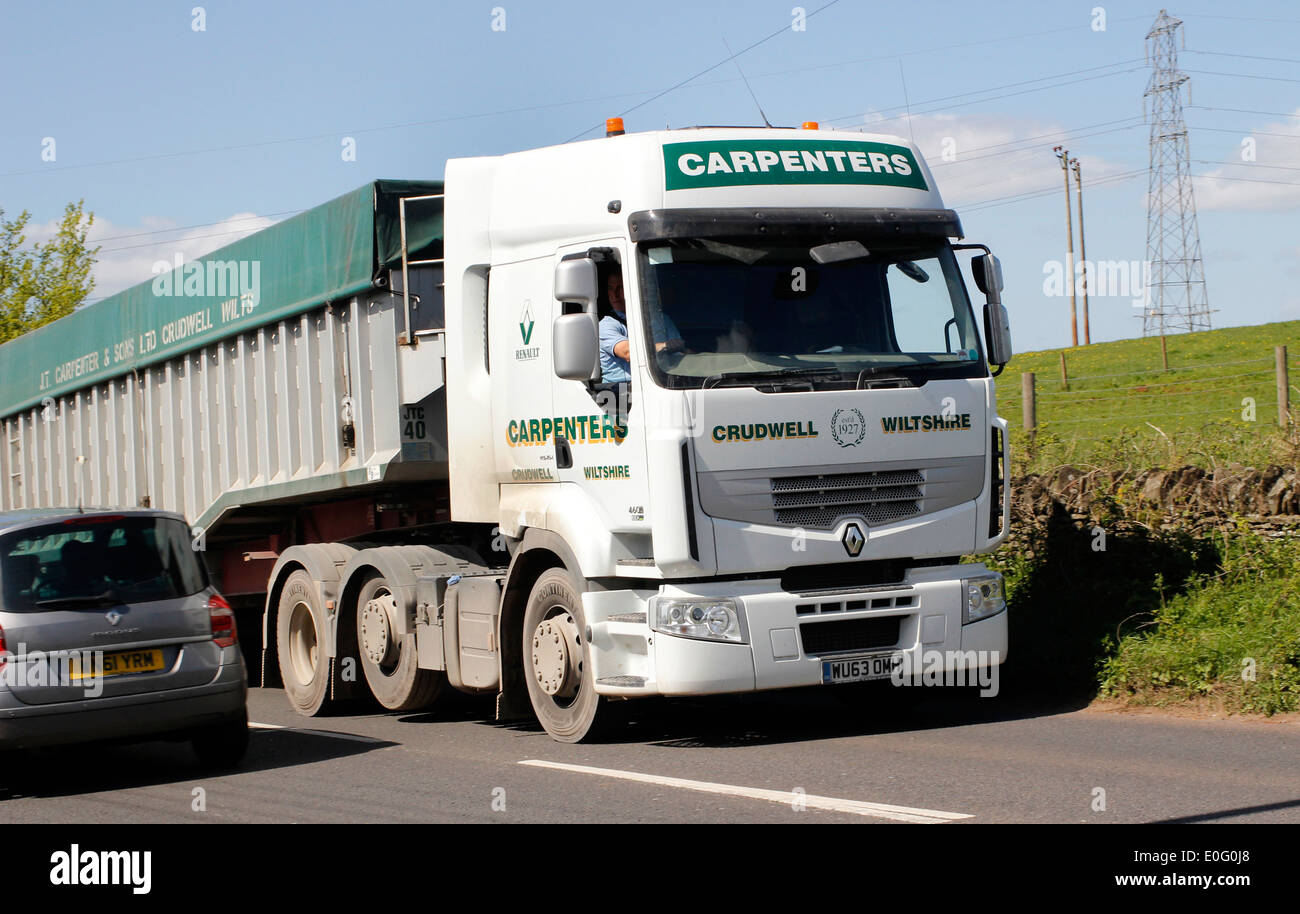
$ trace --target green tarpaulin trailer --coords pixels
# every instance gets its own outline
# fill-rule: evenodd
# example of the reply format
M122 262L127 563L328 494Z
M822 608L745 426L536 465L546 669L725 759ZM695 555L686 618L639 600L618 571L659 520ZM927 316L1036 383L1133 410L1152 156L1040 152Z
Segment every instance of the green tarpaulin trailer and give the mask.
M77 504L148 505L177 511L198 526L210 526L233 506L298 500L391 478L446 477L445 408L442 389L442 184L380 179L192 261L159 266L153 278L0 347L0 424L3 428L1 509ZM410 296L402 296L403 267L409 276ZM412 346L398 345L408 332L408 312ZM409 260L403 262L403 231Z

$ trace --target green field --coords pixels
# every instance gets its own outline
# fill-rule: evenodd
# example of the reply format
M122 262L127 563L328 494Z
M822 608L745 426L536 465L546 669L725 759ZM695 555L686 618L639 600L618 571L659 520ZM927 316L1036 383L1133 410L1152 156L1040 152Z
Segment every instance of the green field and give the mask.
M1262 466L1272 463L1295 465L1300 446L1293 424L1286 434L1279 429L1274 346L1287 345L1292 416L1300 400L1300 320L1167 336L1166 345L1169 370L1163 370L1160 338L1134 339L1018 354L997 381L999 412L1011 423L1015 473L1038 472L1066 464L1082 467L1127 467L1134 470L1190 464L1206 467L1228 462ZM1022 374L1035 372L1037 433L1031 442L1022 421ZM1065 356L1068 384L1061 381L1061 354Z
M1129 704L1192 704L1229 712L1278 713L1300 709L1300 542L1290 538L1272 542L1239 527L1234 534L1195 535L1189 530L1151 528L1137 521L1109 522L1106 551L1092 549L1090 528L1062 516L1000 548L988 561L1006 575L1014 648L1009 663L1032 688L1086 693ZM1300 410L1300 321L1169 336L1166 341L1169 370L1164 370L1159 337L1019 354L999 379L999 411L1012 426L1013 475L1046 471L1061 466L1137 471L1193 464L1207 468L1233 462L1259 468L1300 463ZM1274 346L1287 345L1292 422L1279 428ZM1037 433L1027 435L1022 420L1021 377L1030 370L1036 374ZM1060 360L1064 352L1069 385L1062 383Z

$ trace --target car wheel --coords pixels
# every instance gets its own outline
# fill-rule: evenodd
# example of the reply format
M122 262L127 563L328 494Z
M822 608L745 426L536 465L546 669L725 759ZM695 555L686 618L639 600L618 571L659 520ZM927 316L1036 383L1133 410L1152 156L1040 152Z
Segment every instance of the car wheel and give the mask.
M243 758L248 747L249 737L246 712L237 719L207 728L194 735L191 741L193 750L202 766L215 768L232 768L237 766Z
M418 668L416 637L412 632L402 636L396 633L395 617L400 610L396 596L385 578L373 572L363 583L358 594L356 612L356 628L360 662L367 684L375 698L386 709L394 711L411 711L429 706L439 697L446 681L444 672Z
M324 639L328 623L314 580L304 570L296 570L288 577L282 590L277 611L277 654L281 676L286 694L294 710L305 716L314 716L321 712L329 697L329 659L325 656Z
M548 569L539 577L532 590L524 613L523 634L523 666L531 703L539 721L548 734L560 742L578 742L594 736L597 713L603 704L595 691L588 646L584 638L585 622L579 589L566 569Z

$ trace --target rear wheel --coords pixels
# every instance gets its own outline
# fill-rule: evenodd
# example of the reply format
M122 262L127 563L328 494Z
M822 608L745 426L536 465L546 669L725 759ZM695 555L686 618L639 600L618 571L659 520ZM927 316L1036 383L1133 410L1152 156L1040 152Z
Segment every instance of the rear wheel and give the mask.
M323 648L323 635L327 630L327 618L314 581L304 570L296 570L288 577L282 590L277 612L277 657L285 691L294 710L305 716L316 716L328 701L329 685L329 663Z
M562 742L578 742L593 735L597 713L601 706L600 697L595 692L588 647L584 637L585 625L580 592L571 575L565 569L549 569L539 577L533 588L524 614L523 663L531 703L540 723L553 738Z
M400 610L396 596L384 577L375 571L363 581L357 598L356 629L360 660L367 684L377 701L387 709L395 711L415 710L432 704L441 694L446 680L444 672L419 669L415 634L397 635L396 630L397 615Z
M238 765L245 755L249 739L246 712L237 719L205 729L194 735L191 741L192 748L201 765L214 768L232 768Z

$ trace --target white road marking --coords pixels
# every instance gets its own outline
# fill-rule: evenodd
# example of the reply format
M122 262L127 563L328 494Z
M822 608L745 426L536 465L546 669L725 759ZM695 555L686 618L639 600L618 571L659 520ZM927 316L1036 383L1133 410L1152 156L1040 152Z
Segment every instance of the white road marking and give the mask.
M319 736L366 743L387 743L387 740L346 733L305 728L291 727L283 725L253 722L250 721L248 725L250 729L271 730L281 730Z
M739 786L669 777L626 771L530 759L519 761L523 765L607 777L688 790L776 802L792 806L799 803L806 808L921 824L935 824L972 818L969 814L883 804L783 791Z

